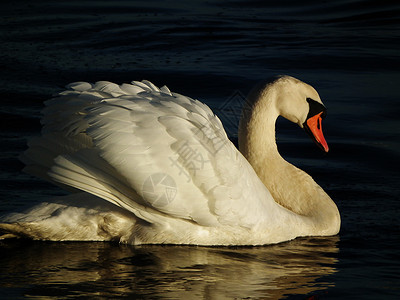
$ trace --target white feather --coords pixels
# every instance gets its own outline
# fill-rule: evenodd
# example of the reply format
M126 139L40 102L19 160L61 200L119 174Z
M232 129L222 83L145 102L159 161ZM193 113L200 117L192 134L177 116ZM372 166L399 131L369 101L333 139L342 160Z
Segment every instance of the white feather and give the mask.
M182 95L172 92L165 86L160 89L148 81L119 85L104 81L93 84L79 82L68 85L69 90L46 102L42 122L44 126L41 137L32 140L23 158L27 171L51 181L97 196L131 213L119 218L114 227L110 225L110 232L117 232L115 237L110 234L107 238L134 243L173 243L213 245L218 244L261 244L278 242L296 237L305 231L300 225L308 222L304 217L297 215L276 203L249 163L229 140L220 121L205 104ZM98 235L76 234L63 235L61 226L58 234L54 227L47 238L72 239L84 236L92 240L100 239ZM122 221L132 226L128 235L125 229L123 234L116 228ZM52 223L39 223L41 230L50 224L57 227L58 218L52 218ZM22 228L16 225L13 230L26 233ZM42 233L36 233L35 237L46 238Z

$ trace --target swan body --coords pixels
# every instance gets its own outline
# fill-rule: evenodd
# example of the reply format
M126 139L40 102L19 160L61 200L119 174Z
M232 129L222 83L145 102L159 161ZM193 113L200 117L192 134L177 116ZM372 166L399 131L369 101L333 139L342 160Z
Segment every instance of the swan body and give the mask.
M166 86L159 88L147 81L119 85L108 82L87 83L81 82L70 84L67 89L45 103L42 121L43 126L42 135L29 141L29 148L22 157L28 172L66 188L71 194L52 203L44 203L23 214L13 214L3 218L0 229L9 236L22 236L43 240L114 240L125 243L138 244L255 245L277 243L301 236L338 234L340 218L336 205L309 175L285 161L278 153L275 141L275 122L279 114L303 127L314 128L308 120L317 120L324 108L317 92L310 86L292 77L282 76L272 82L259 85L250 94L240 123L239 138L240 151L230 142L220 121L204 103L170 91ZM327 151L326 140L318 136L321 124L319 122L317 133L312 132L318 144Z

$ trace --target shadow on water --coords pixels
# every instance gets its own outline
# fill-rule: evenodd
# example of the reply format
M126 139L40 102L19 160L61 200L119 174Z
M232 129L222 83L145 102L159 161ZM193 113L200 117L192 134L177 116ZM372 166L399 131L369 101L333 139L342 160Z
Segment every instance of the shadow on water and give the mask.
M335 285L329 275L336 272L338 236L326 238L303 238L280 244L263 247L198 247L176 246L132 246L103 243L62 243L32 242L21 240L0 243L0 284L4 293L11 297L39 297L54 296L60 299L78 296L99 297L146 297L182 299L193 299L198 298L215 299L252 298L277 299L292 295L323 294L326 289Z

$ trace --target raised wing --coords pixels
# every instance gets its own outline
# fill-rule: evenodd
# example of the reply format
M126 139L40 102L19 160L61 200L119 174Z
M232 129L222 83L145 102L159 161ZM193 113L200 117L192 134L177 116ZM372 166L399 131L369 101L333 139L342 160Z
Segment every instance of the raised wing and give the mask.
M252 228L270 213L272 219L276 204L247 161L229 140L220 121L204 103L169 91L166 87L158 88L148 81L119 85L107 82L98 82L93 85L83 82L71 84L68 90L47 102L44 111L42 136L32 141L24 159L27 164L27 171L63 185L86 191L133 212L136 216L150 223L164 223L169 218L183 219L205 226L235 225Z

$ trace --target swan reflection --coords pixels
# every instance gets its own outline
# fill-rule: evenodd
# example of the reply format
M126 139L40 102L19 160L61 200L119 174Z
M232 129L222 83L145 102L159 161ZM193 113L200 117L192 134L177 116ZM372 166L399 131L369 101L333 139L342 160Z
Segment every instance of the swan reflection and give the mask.
M177 246L132 246L104 243L55 243L16 241L0 244L1 255L0 262L0 284L8 290L23 290L24 295L39 296L74 296L72 295L115 297L119 296L193 299L198 298L216 299L249 297L278 299L293 294L308 294L331 287L334 283L328 275L336 272L338 236L332 237L303 238L275 245L263 247L199 247Z

